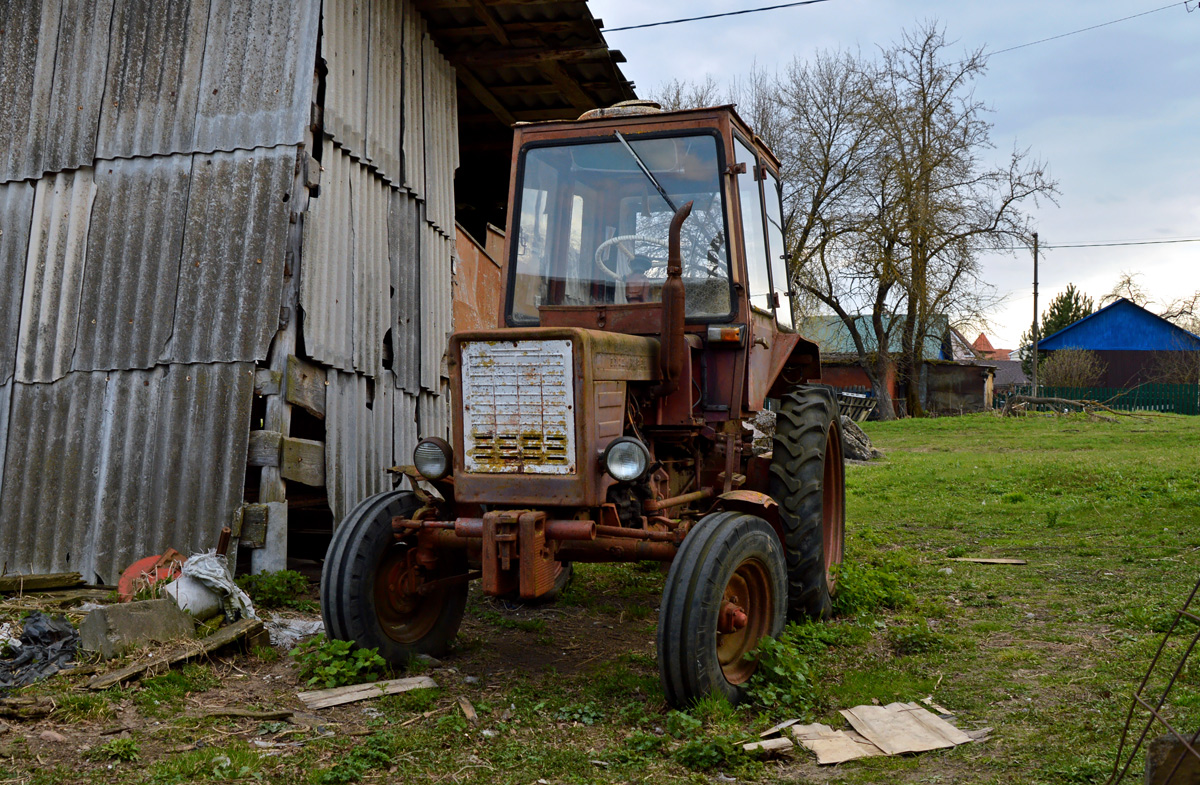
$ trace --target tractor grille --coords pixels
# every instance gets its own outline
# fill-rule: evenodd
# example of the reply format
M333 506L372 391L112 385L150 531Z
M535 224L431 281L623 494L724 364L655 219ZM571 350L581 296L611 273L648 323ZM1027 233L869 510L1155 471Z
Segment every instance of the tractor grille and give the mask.
M529 340L516 342L480 341L463 343L462 352L464 459L466 471L474 473L521 473L566 475L575 473L573 370L573 346L570 340Z

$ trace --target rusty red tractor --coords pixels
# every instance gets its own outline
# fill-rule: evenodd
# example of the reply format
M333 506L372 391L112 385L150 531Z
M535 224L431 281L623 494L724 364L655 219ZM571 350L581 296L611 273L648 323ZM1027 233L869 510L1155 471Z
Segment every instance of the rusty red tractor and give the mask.
M756 663L751 653L763 636L777 636L787 619L827 616L844 537L844 472L836 396L820 383L819 349L795 331L786 274L778 160L729 107L671 112L637 104L590 112L577 120L516 126L509 203L502 316L496 329L458 332L449 341L453 443L433 437L418 442L408 472L414 488L375 495L354 508L335 531L325 562L321 589L323 617L330 636L375 648L392 663L446 650L459 629L471 580L480 579L484 594L533 601L556 597L577 562L669 561L659 613L657 644L662 685L668 702L680 707L707 693L741 701ZM773 451L754 450L744 423L769 406L777 412Z

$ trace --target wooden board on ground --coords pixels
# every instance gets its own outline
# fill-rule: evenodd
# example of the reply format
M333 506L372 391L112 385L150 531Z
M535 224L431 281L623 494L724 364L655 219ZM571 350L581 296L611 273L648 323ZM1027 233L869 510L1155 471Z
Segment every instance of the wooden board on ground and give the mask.
M84 581L80 573L76 572L65 573L22 575L10 575L0 576L0 593L42 591L54 589L69 588L82 585Z
M860 706L840 712L860 734L888 755L927 751L951 747L973 740L966 734L915 703L893 703L886 706Z
M1028 563L1025 559L1001 558L982 558L960 557L946 558L951 561L966 562L984 564L1017 565L1024 565Z
M138 677L149 670L168 666L210 653L244 638L253 639L264 631L263 623L257 619L243 619L218 630L206 638L189 642L169 652L97 677L89 682L87 686L98 691Z
M297 697L310 709L324 708L408 691L420 688L437 688L437 683L429 676L422 676L394 680L366 683L330 689L301 692Z

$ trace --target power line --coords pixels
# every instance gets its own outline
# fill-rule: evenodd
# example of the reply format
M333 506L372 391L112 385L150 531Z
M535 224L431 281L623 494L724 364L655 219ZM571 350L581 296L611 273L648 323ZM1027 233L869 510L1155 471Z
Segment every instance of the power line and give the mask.
M1041 243L1039 248L1046 249L1114 247L1142 246L1151 245L1193 243L1200 242L1200 238L1175 238L1171 239L1117 241L1105 242L1090 242L1051 244ZM1027 246L998 246L983 248L979 250L1002 252L1010 252L1028 250Z
M733 16L814 4L829 1L827 0L801 0L801 1L750 9L700 16L662 21L629 26L601 28L602 33L640 29L668 25Z
M988 57L998 54L1004 53L1046 42L1051 41L1122 22L1161 11L1178 6L1180 3L1176 2L1171 4L1136 14L1109 21L1061 34L987 53Z

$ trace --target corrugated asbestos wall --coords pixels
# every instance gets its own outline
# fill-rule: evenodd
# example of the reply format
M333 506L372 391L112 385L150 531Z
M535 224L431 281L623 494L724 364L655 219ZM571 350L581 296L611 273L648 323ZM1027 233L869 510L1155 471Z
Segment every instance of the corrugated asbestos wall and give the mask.
M325 482L335 519L366 495L391 487L383 468L407 459L419 434L445 434L448 418L443 352L450 327L450 277L454 241L453 168L458 164L453 71L436 50L411 2L394 0L156 0L29 0L0 7L0 237L0 571L20 573L77 570L90 580L112 583L132 560L171 547L186 551L211 547L245 499L249 434L256 384L281 336L291 329L307 360L327 367ZM326 61L325 106L316 110L318 56ZM288 291L298 275L300 314Z

